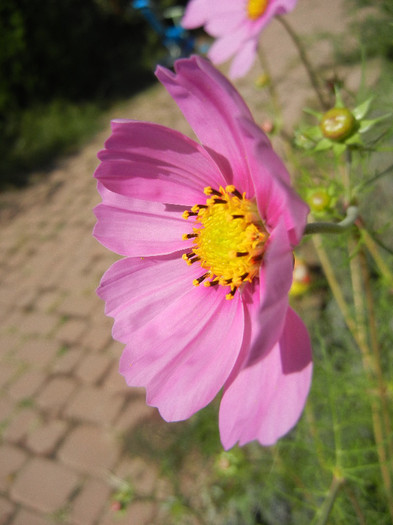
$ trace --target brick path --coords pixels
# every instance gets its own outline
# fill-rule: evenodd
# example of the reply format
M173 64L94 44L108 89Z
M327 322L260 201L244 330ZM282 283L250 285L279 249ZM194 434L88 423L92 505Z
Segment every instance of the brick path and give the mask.
M96 155L108 133L107 129L75 156L60 161L52 172L39 182L16 195L3 195L0 219L0 321L0 525L39 525L62 523L70 525L158 524L157 510L152 503L140 502L132 504L124 518L115 519L109 507L111 474L128 473L135 482L150 491L158 481L143 459L122 456L120 437L155 412L145 406L143 391L127 389L117 369L122 346L111 340L111 321L104 316L102 302L96 297L95 290L103 273L116 258L93 239L91 233L95 220L91 210L99 201L92 174L97 164ZM300 66L293 62L292 46L277 24L266 33L264 42L274 72L280 80L280 94L286 102L286 119L297 119L301 105L310 94ZM111 112L111 117L129 117L160 122L187 132L187 125L162 88L156 87L133 100L128 105ZM303 0L291 18L300 31L326 29L326 20L339 27L341 0L332 0L327 7L323 0ZM256 97L260 108L266 95L252 91L245 80L239 84L249 100ZM326 43L313 50L314 57L326 54Z

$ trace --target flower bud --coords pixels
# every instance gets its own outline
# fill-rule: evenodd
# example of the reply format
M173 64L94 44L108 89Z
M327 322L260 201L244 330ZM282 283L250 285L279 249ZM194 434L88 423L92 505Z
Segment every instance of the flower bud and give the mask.
M346 108L332 108L323 115L320 124L320 128L324 136L329 139L335 141L341 141L352 135L356 128L356 120L352 113Z
M312 212L320 213L328 209L331 203L331 197L326 189L321 188L310 191L307 197L307 202L311 208Z

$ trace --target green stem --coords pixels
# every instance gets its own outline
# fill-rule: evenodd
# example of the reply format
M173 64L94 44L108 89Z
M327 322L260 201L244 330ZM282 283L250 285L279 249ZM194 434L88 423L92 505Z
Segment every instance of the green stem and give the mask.
M267 77L267 87L271 101L273 106L273 110L276 117L276 125L279 132L281 129L283 120L281 106L279 100L279 98L275 84L272 80L271 72L268 61L265 54L260 45L258 48L258 57L260 61L262 69L263 69Z
M334 475L328 494L313 523L316 525L325 525L328 521L330 514L336 499L340 489L346 480L340 476Z
M386 494L389 512L393 523L393 505L392 482L389 462L387 453L385 437L390 430L390 425L387 406L384 400L386 390L383 379L379 356L379 347L376 338L376 329L373 325L370 335L372 353L370 349L367 326L368 322L374 323L373 314L373 307L369 302L373 300L369 295L371 291L366 284L364 279L366 270L360 254L350 257L350 264L355 312L356 316L356 332L358 345L362 355L363 367L373 391L378 391L378 400L373 394L370 400L374 435L382 478ZM364 299L365 294L368 301L368 313ZM352 241L351 252L356 248L354 241Z
M346 230L350 228L355 222L358 216L358 208L355 206L349 206L347 209L347 213L344 219L338 223L320 222L312 222L306 225L304 235L308 234L331 233L342 233Z
M381 275L386 279L388 283L393 284L393 274L381 255L379 254L377 243L373 239L364 226L362 221L359 219L356 223L359 229L361 236L362 240L375 263Z
M321 90L317 75L307 56L305 49L302 42L286 19L281 16L277 16L276 18L284 27L291 38L297 49L301 60L308 74L311 83L316 93L318 98L321 105L324 110L328 110L330 108L330 104L328 100L326 100L324 95Z

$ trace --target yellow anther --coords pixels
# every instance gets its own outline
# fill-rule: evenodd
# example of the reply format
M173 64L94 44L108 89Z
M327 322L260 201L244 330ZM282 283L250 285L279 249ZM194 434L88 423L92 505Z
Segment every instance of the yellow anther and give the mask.
M218 191L210 187L204 188L204 193L209 196L206 201L206 205L196 205L182 215L185 219L194 214L195 227L192 234L186 234L181 237L187 239L193 238L189 253L182 256L189 266L198 261L200 266L208 272L192 282L196 286L209 276L212 280L204 282L204 286L209 287L217 284L232 288L226 298L232 299L236 291L244 281L252 282L253 278L258 275L268 235L255 202L247 199L232 185L227 185L225 189L220 187Z

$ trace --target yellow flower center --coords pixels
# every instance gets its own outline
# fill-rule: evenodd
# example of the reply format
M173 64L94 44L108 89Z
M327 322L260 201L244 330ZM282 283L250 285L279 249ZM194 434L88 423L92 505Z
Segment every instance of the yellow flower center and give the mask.
M263 15L264 11L265 12L269 2L269 0L248 0L246 8L248 17L252 20L256 20L258 18Z
M204 205L196 205L183 213L183 218L195 217L195 226L192 233L183 235L183 239L193 239L193 247L190 252L182 256L190 265L198 261L200 266L207 271L192 283L197 286L204 281L205 286L221 285L230 287L230 292L226 295L226 299L232 299L236 291L245 281L250 282L258 275L265 248L266 242L269 236L257 208L256 203L245 198L245 193L242 195L231 185L217 191L208 186L204 191L209 197Z

